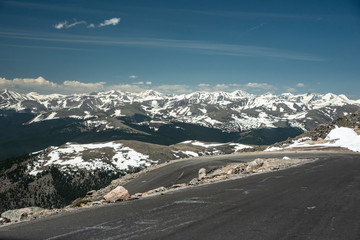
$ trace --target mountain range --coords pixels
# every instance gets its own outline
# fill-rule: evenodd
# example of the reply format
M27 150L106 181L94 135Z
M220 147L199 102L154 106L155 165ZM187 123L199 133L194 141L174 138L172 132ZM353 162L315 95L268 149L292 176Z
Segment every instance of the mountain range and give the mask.
M298 136L304 132L309 134L314 132L309 130L321 124L337 119L338 126L358 121L353 112L360 110L360 100L350 100L345 95L325 94L303 94L299 95L287 94L275 95L271 94L255 95L242 91L226 92L199 92L181 95L164 95L154 91L148 91L141 93L131 93L115 91L76 95L40 95L35 93L23 94L5 90L0 93L0 168L0 179L3 184L0 190L0 211L26 206L35 205L49 208L65 206L88 191L106 186L114 179L125 174L136 172L151 165L178 159L207 155L227 154L240 151L252 151L265 148L253 145L268 145ZM314 129L316 133L328 133Z
M67 142L85 143L118 140L136 140L158 144L169 145L191 139L195 140L219 142L237 142L246 144L267 145L298 135L319 125L360 109L360 100L350 100L345 95L325 94L302 94L296 95L288 93L277 95L271 94L255 95L239 90L232 92L197 92L179 95L166 95L151 90L139 93L124 92L118 91L98 92L87 94L63 95L58 94L42 95L35 93L22 94L8 90L2 90L0 94L0 130L3 134L0 138L0 161L6 158L41 150L52 145L61 145Z

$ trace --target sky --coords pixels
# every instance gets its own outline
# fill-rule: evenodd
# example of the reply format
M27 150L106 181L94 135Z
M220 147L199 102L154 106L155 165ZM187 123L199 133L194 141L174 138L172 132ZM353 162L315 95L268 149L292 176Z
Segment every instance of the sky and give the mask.
M111 1L85 0L62 0L0 1L0 89L8 89L20 92L57 93L67 94L114 90L131 91L155 90L167 94L179 94L197 91L232 91L240 89L254 94L290 92L294 94L311 93L328 93L343 94L353 99L360 99L360 2L355 0L334 0L302 1L284 0L280 1L198 0L150 0L116 0Z

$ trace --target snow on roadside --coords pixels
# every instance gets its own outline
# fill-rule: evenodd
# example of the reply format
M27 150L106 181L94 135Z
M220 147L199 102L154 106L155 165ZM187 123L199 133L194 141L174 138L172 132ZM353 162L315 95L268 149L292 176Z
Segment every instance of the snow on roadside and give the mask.
M317 143L315 142L311 143L311 139L309 137L301 138L296 140L290 145L282 148L278 147L271 147L266 149L265 151L274 151L287 149L294 148L319 147L339 147L346 148L352 151L356 152L360 152L360 136L353 129L345 127L337 127L331 131L324 140L328 141L324 143Z
M332 140L336 141L332 144L338 145L340 147L348 148L349 150L357 152L360 152L360 137L354 130L350 128L342 127L339 128L337 127L330 132L325 139L330 141Z

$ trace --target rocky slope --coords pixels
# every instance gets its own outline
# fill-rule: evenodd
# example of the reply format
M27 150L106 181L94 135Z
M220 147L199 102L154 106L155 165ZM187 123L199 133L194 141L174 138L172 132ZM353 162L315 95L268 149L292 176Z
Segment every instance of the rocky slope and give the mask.
M336 119L328 123L322 124L310 131L308 131L294 138L290 138L284 141L274 144L267 149L268 151L275 150L291 149L293 148L297 149L313 147L321 148L324 147L339 147L346 148L352 151L360 151L360 111L358 111Z
M176 159L194 157L205 155L212 155L227 154L240 151L251 150L250 146L234 143L206 143L190 140L175 145L167 146L131 141L119 141L100 143L84 144L68 143L58 147L50 147L42 151L21 158L9 160L0 171L0 211L21 207L36 206L47 208L62 207L70 203L79 196L84 196L87 191L107 186L112 180L130 173L137 172L154 164Z

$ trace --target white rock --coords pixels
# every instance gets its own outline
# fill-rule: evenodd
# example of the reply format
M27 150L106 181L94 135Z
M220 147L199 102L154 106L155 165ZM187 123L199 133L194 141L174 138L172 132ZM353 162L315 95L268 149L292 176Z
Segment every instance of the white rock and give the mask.
M246 171L248 172L252 172L256 169L260 167L264 164L264 160L259 158L254 160L250 162L249 163L247 167L246 166Z
M27 218L28 216L40 211L42 211L45 209L38 207L29 207L25 208L17 209L7 211L2 213L0 217L8 219L12 222L17 222Z
M117 187L108 193L104 196L104 200L111 202L115 202L119 200L126 200L130 198L130 193L129 195L128 190L121 186L119 186Z
M198 179L201 180L205 178L206 178L207 173L206 175L206 169L205 168L201 168L200 170L199 168L198 175Z

